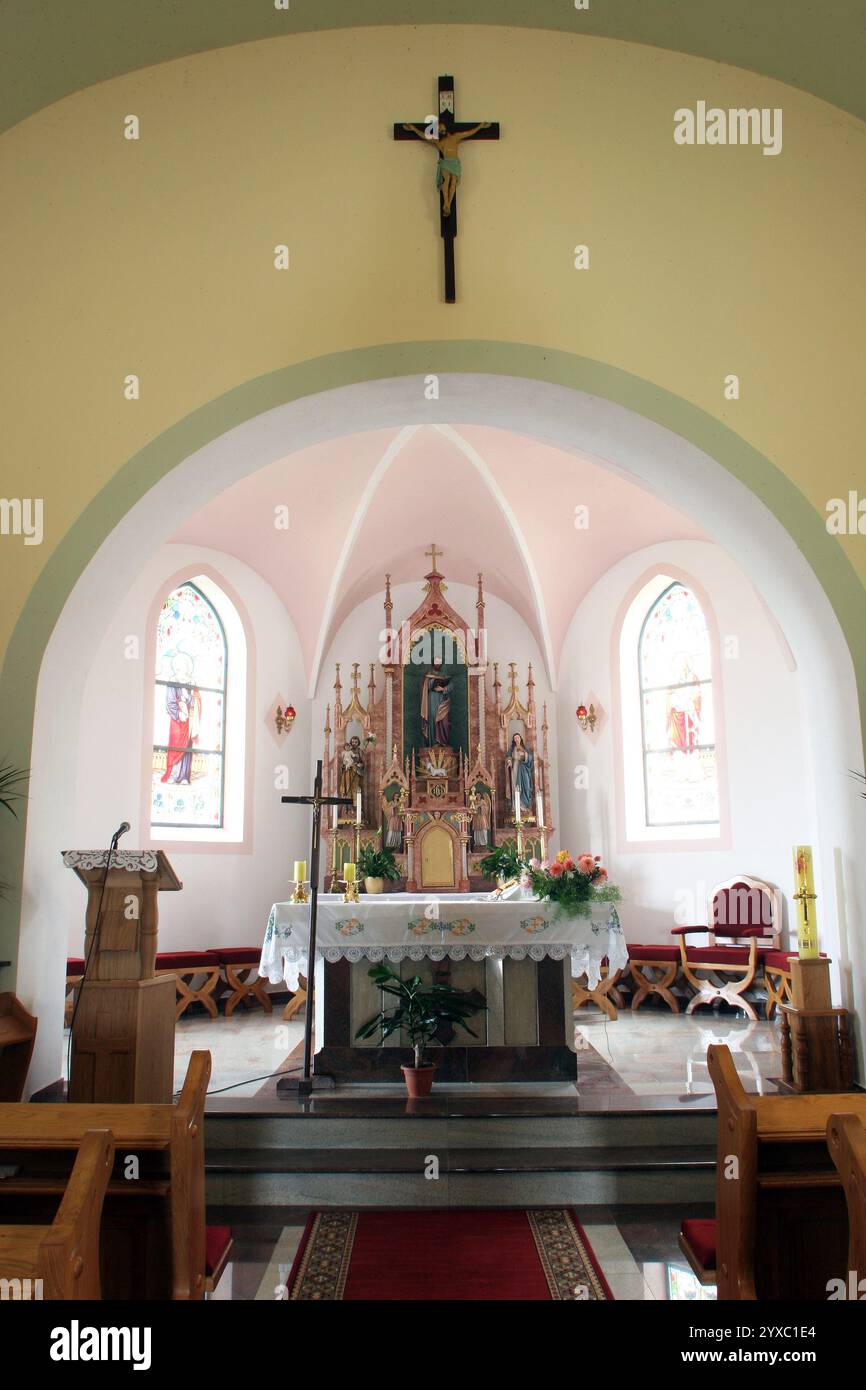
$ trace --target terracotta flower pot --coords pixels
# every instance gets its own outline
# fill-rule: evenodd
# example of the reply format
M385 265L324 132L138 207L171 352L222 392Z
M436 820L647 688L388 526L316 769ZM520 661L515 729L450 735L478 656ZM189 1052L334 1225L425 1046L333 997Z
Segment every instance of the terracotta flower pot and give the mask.
M418 1067L401 1065L409 1097L414 1099L429 1096L432 1086L434 1074L436 1068L435 1064Z
M365 877L365 886L367 894L382 894L384 887L384 882L383 878Z

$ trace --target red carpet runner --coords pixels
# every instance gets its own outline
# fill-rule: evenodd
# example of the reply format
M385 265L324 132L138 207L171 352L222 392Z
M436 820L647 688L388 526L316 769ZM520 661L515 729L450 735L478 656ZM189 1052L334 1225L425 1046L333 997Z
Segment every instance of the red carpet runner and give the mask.
M472 1210L328 1211L310 1216L288 1281L289 1299L304 1301L580 1300L612 1300L612 1295L574 1212L566 1208L522 1210Z

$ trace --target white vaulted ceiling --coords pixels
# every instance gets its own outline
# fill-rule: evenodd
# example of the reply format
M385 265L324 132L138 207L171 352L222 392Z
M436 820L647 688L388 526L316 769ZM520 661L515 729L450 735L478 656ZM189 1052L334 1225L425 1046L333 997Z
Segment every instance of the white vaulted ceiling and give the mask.
M449 580L474 585L481 570L487 592L510 604L528 625L544 655L554 689L561 646L575 609L592 584L617 560L637 549L666 540L707 537L705 531L679 511L599 461L508 430L479 425L436 424L386 428L339 437L287 455L226 488L187 520L171 538L228 552L257 570L281 597L299 632L310 692L314 692L323 655L342 621L361 602L382 592L386 571L394 584L418 581L431 565L425 553L433 540L443 550L438 566ZM289 508L288 530L274 525L278 508ZM575 527L577 508L586 508L587 527Z

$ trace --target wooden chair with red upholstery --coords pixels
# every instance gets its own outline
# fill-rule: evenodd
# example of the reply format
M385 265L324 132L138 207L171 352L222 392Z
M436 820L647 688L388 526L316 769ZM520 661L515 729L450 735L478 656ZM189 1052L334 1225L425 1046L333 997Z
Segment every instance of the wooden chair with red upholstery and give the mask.
M760 879L741 875L716 885L708 897L708 926L685 926L673 928L673 935L679 938L680 964L685 980L696 991L687 1008L687 1013L722 1000L743 1011L753 1020L758 1019L754 1009L744 995L763 971L763 961L769 951L779 952L781 928L781 895L775 887ZM709 936L707 945L689 945L686 938L696 934Z

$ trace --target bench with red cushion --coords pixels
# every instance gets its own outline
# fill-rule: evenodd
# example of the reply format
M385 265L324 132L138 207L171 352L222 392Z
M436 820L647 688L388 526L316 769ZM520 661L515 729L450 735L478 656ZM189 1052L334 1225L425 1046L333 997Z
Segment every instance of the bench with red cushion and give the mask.
M229 1260L233 1245L232 1228L224 1226L206 1226L205 1259L205 1294L212 1293L216 1288Z
M155 968L157 974L172 973L176 975L177 1000L176 1007L177 1020L193 1002L201 1003L214 1019L218 1014L217 1006L212 996L220 980L222 966L211 951L159 952L156 957ZM200 984L194 986L192 982L202 976Z
M213 948L210 953L219 963L225 975L226 981L232 992L225 1005L225 1016L230 1017L239 1003L251 1005L256 999L268 1014L272 1012L272 1003L266 989L266 980L257 974L261 956L261 945L246 948L236 947L229 948L223 947Z
M652 944L631 944L627 946L630 972L635 988L631 1003L632 1011L636 1011L648 996L654 995L662 999L675 1014L679 1012L678 1002L671 989L675 982L680 964L680 953L678 945ZM646 970L661 971L660 975L647 975Z
M682 1221L679 1239L679 1245L699 1281L705 1285L715 1285L716 1257L716 1220L712 1218L705 1219L689 1218Z

